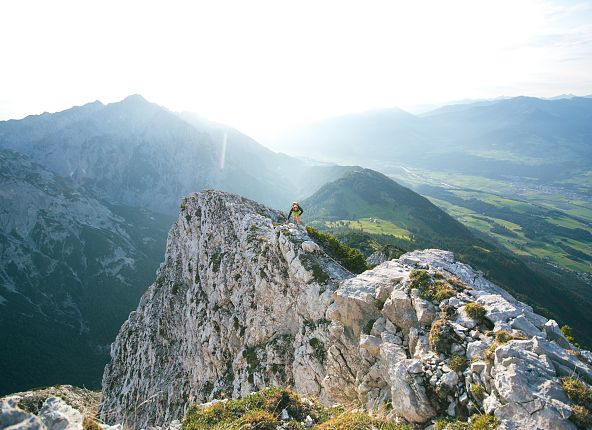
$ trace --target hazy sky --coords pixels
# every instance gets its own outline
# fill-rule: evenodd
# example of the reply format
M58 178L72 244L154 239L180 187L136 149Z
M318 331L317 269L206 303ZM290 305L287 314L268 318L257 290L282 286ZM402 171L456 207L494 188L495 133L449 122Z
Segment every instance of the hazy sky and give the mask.
M45 111L56 111L98 99L107 104L136 92L173 110L190 110L236 127L258 138L289 125L353 111L395 106L404 107L461 99L519 95L552 96L563 93L592 94L592 1L497 1L414 1L322 1L170 1L1 0L0 11L0 119L16 118Z

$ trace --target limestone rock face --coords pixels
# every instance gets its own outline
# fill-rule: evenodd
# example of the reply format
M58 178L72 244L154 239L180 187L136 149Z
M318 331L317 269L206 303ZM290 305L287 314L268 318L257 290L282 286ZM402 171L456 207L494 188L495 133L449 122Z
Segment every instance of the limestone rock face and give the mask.
M132 422L136 428L181 418L189 401L205 401L224 396L237 397L270 385L292 386L296 391L321 397L330 336L325 315L338 281L353 276L320 251L300 227L280 224L280 214L252 201L222 192L208 191L192 195L184 201L181 215L169 233L165 261L158 272L156 282L148 288L139 305L122 327L111 349L112 361L106 367L103 379L102 418L109 423Z
M227 193L209 191L189 196L182 205L181 215L169 234L165 260L137 308L122 327L111 349L111 361L104 370L101 418L109 424L124 423L139 428L166 425L182 417L188 404L244 394L271 385L290 386L298 393L319 397L324 403L359 403L393 418L428 426L435 415L467 415L482 410L497 415L503 428L544 428L573 429L571 404L562 389L559 377L574 374L586 383L592 383L591 353L576 348L557 332L556 326L455 258L452 253L439 250L414 251L355 276L343 269L297 226L281 224L279 214L253 202ZM423 278L447 294L430 295L416 285L412 273L423 269ZM464 312L468 302L483 305L485 318L476 321Z

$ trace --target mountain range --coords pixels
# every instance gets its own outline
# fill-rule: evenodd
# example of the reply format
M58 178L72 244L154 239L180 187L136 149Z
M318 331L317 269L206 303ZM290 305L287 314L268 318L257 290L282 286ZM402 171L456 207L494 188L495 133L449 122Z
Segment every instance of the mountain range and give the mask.
M177 213L182 197L193 191L211 187L237 192L276 207L288 208L291 201L315 190L349 169L341 166L311 165L285 155L272 152L238 131L188 113L175 113L134 94L118 103L105 105L98 101L56 113L30 116L23 119L0 122L1 239L0 282L0 339L7 352L0 359L0 394L36 386L66 382L95 387L99 385L102 368L106 362L110 343L119 327L138 300L158 266L170 225Z
M305 218L331 229L327 222L359 222L391 229L397 245L410 250L422 246L436 246L454 250L505 287L562 321L573 325L575 333L588 340L587 294L572 299L572 290L557 300L560 291L484 240L423 197L378 173L356 167L306 162L268 149L236 130L189 113L175 113L135 95L108 105L96 102L65 111L0 122L1 205L0 318L0 339L9 353L0 358L4 377L0 378L0 393L64 382L96 386L107 357L108 347L121 323L136 304L158 266L168 230L184 195L209 187L235 192L276 208L286 208L290 201L304 198ZM396 109L362 118L360 123L373 124L366 139L375 149L359 147L352 154L357 164L369 159L386 161L393 156L408 157L424 153L422 145L431 138L421 125L424 120ZM397 150L385 144L393 130L408 142ZM348 157L346 140L334 147L333 161ZM355 118L341 121L341 139L357 122ZM502 264L511 270L499 271Z
M546 100L530 97L515 98L445 106L419 116L394 108L347 115L313 123L290 131L269 141L271 146L284 150L291 149L295 154L378 167L404 163L419 167L436 167L440 170L452 170L470 174L478 173L490 177L510 175L534 176L545 181L574 174L574 168L587 169L592 159L592 98L580 97ZM549 165L559 167L570 165L570 170L549 169Z
M467 226L496 244L521 257L531 265L541 266L562 276L568 272L588 283L588 289L592 288L592 188L592 99L588 97L562 97L547 100L530 97L514 97L445 106L419 116L396 109L387 109L347 115L300 127L268 141L269 146L290 151L295 154L359 164L378 170L426 197Z

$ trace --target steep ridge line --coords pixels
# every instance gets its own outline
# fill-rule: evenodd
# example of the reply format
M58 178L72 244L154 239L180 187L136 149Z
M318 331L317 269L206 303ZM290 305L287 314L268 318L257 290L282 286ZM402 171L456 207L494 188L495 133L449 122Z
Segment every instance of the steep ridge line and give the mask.
M227 397L239 397L268 386L290 386L298 393L319 398L324 403L358 404L389 417L427 425L439 414L462 418L477 411L495 414L505 428L535 428L576 429L570 419L576 409L563 389L561 377L577 376L586 384L592 383L592 354L567 342L555 322L544 318L443 250L413 251L354 277L331 259L299 227L285 223L281 214L242 197L217 191L208 191L188 196L168 238L165 260L139 305L123 325L111 349L111 360L104 372L101 418L109 423L126 423L142 429L150 425L163 425L182 418L189 404Z

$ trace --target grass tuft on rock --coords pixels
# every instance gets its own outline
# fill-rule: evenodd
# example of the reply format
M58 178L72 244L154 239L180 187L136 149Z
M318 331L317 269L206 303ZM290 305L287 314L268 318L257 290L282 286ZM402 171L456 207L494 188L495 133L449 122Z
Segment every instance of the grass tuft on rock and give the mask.
M570 420L579 427L587 429L592 427L592 415L591 411L587 408L581 405L572 405L572 415L570 416Z
M473 398L478 401L481 402L485 398L486 392L484 386L481 384L471 384L470 388L470 392Z
M410 274L410 282L407 287L409 291L416 288L419 292L419 296L423 299L431 301L441 301L456 295L456 291L447 281L440 279L434 280L427 270L421 269L413 269Z
M592 407L592 389L586 385L583 381L575 377L565 377L561 379L563 389L566 394L571 401L576 404L582 405L588 407Z
M457 372L461 372L465 370L468 366L468 361L465 357L457 355L453 355L455 356L452 356L449 363L449 367L453 370Z
M85 430L101 430L100 426L95 419L92 418L88 416L84 418L82 429Z
M332 418L321 424L313 427L314 430L410 430L413 428L408 425L389 422L369 416L366 412L346 412Z
M500 343L501 344L506 343L515 338L506 330L500 330L495 333L496 342Z
M183 420L182 426L184 430L271 430L282 428L286 430L301 430L305 428L303 423L307 416L311 416L313 423L312 430L411 430L410 426L392 423L371 416L364 412L344 411L343 407L326 407L315 401L304 401L290 390L275 387L262 390L240 399L221 401L205 408L198 405L190 406ZM281 420L281 413L284 408L291 419L285 421Z
M482 304L475 302L470 302L465 305L464 310L468 317L476 321L481 322L485 317L486 313L486 309Z
M434 429L437 430L493 430L497 429L500 423L499 419L491 415L483 414L477 414L472 416L471 416L468 422L464 422L459 420L452 420L448 418L440 418L435 422Z
M451 329L443 318L435 321L431 326L428 338L430 346L433 350L439 353L449 353L453 342Z

